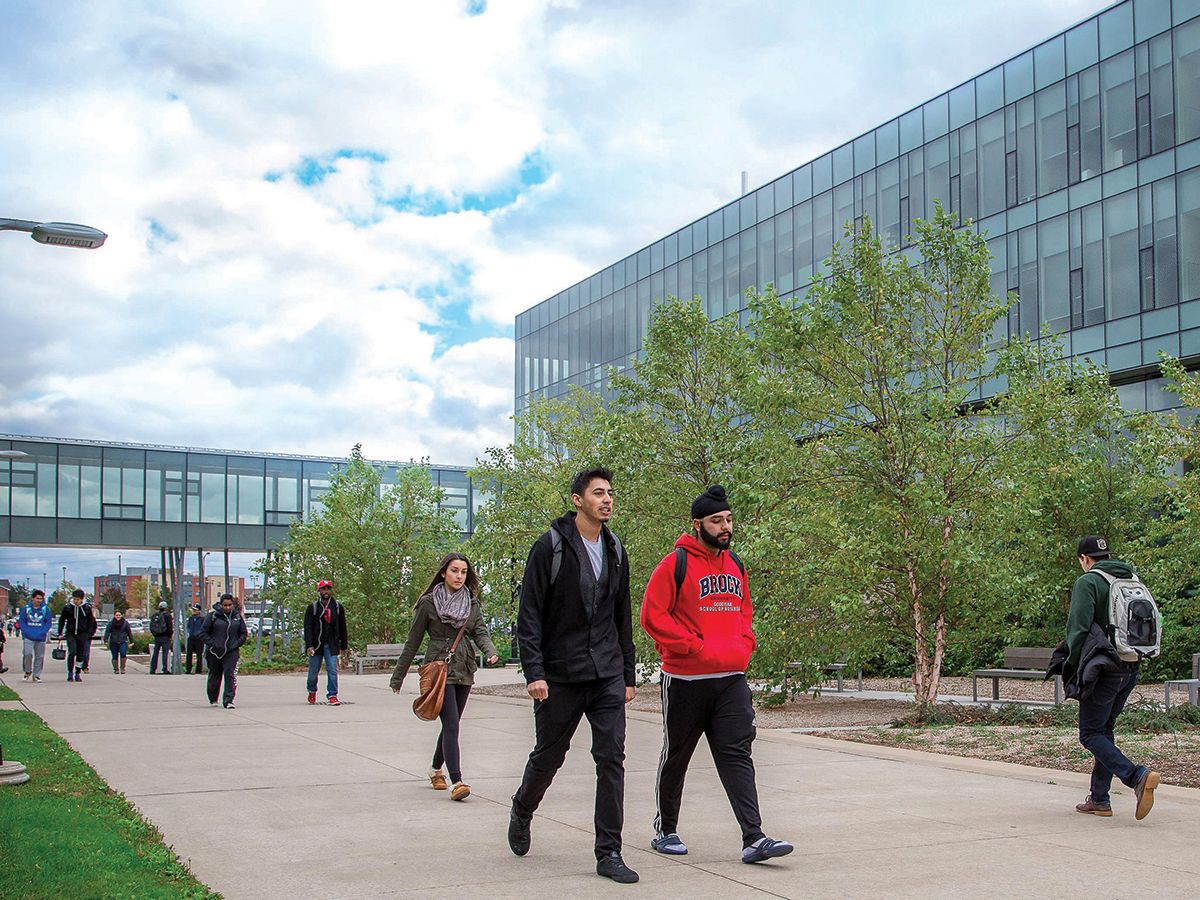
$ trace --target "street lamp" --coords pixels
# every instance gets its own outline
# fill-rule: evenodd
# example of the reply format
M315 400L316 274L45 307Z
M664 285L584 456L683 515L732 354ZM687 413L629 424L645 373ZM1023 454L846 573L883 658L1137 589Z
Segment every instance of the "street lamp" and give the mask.
M87 249L95 249L101 247L105 242L108 234L89 226L72 223L53 222L41 223L28 220L0 218L0 231L20 231L30 233L33 239L38 243Z

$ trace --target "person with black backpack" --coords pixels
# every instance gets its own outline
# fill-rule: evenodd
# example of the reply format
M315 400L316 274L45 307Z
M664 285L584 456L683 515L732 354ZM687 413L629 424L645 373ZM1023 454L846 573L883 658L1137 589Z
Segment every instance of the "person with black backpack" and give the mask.
M536 740L511 806L508 839L511 852L522 857L529 851L531 819L564 759L572 737L582 717L586 715L592 730L592 754L596 764L595 850L597 874L620 883L635 883L639 876L625 864L621 856L624 801L625 704L635 697L635 660L629 592L629 565L620 542L607 526L614 507L611 471L596 467L574 476L570 498L576 510L556 519L530 550L522 581L517 626L520 656L529 696L533 699Z
M150 620L150 631L153 638L153 650L150 669L150 674L156 674L160 651L162 656L163 674L171 674L169 659L170 650L173 633L173 621L171 613L165 600L158 603L158 610Z
M1105 817L1113 816L1109 790L1114 776L1133 790L1136 799L1135 818L1140 821L1150 812L1161 773L1131 762L1114 743L1115 722L1137 682L1141 660L1158 654L1162 622L1152 598L1129 564L1110 558L1110 547L1103 536L1085 536L1078 545L1078 561L1084 574L1077 578L1072 589L1066 641L1068 649L1067 673L1078 672L1085 647L1096 626L1110 640L1116 659L1099 669L1091 688L1079 697L1079 742L1095 756L1089 795L1075 807L1078 812Z
M705 736L721 781L742 833L741 862L753 864L792 853L793 844L767 837L762 830L751 747L756 733L752 695L744 673L757 643L752 628L753 609L744 564L730 548L734 519L724 488L716 484L697 497L691 506L692 532L677 539L674 551L658 564L647 585L640 616L642 627L653 640L662 660L661 690L665 736L656 779L657 812L651 848L665 855L687 855L688 849L676 832L687 768L700 737Z

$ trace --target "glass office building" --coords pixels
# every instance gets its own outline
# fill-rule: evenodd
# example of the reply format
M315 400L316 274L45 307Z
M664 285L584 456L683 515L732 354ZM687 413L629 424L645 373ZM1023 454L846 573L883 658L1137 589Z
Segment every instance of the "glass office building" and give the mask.
M328 457L292 456L0 435L0 450L17 450L25 455L14 459L0 458L0 544L102 546L126 548L195 547L262 552L284 541L290 523L317 511L335 473L347 460ZM443 492L442 507L451 510L464 533L472 532L475 513L487 498L472 486L465 467L435 466L428 469L432 482ZM411 464L391 462L371 462L382 474L383 490L396 483L399 470Z
M847 224L868 216L885 239L902 250L915 219L932 217L934 201L988 236L995 292L1014 291L1019 299L995 336L997 341L1047 325L1060 334L1069 354L1109 366L1129 408L1164 408L1174 401L1154 375L1159 352L1200 359L1200 0L1126 0L660 239L516 317L515 409L519 415L535 395L559 396L575 385L609 396L608 372L628 367L640 349L653 303L667 295L701 297L711 318L736 314L746 321L745 290L773 283L781 296L803 294Z

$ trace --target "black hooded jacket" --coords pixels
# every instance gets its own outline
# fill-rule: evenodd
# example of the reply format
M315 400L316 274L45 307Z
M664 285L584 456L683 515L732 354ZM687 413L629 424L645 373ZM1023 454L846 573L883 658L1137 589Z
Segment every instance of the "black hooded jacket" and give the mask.
M596 582L572 512L554 521L550 527L562 538L559 569L552 585L550 579L554 553L550 532L543 534L532 546L524 572L517 623L517 634L524 677L527 681L578 682L622 676L627 687L635 685L635 661L629 588L629 563L607 526L600 530L604 548L603 592L594 590Z
M74 635L90 640L96 633L98 624L91 606L87 604L81 604L77 606L69 601L64 607L60 615L58 623L58 632L60 636L65 634Z
M1065 639L1056 647L1046 672L1046 680L1057 674L1063 677L1064 691L1067 698L1081 701L1089 697L1101 675L1107 671L1119 671L1130 666L1119 659L1111 642L1099 624L1093 621L1081 651L1079 670L1073 670L1069 661L1070 649Z
M306 608L303 623L303 629L306 648L317 650L323 645L327 645L335 656L348 649L348 637L345 608L331 597L329 602L330 610L330 622L324 622L323 601L319 598Z
M227 653L236 652L246 642L248 635L246 623L235 607L228 615L219 607L206 616L201 632L207 645L208 652L219 658L223 658Z

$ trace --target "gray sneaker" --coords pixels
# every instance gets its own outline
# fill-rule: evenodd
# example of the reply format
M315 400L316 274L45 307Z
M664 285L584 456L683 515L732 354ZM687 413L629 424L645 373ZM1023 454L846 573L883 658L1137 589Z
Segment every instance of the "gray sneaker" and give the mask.
M764 836L742 850L742 863L755 863L787 855L793 852L794 846L787 842L775 840Z
M664 834L659 833L651 840L650 845L653 850L665 855L687 855L688 849L676 833Z

